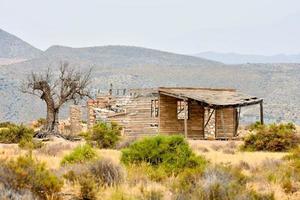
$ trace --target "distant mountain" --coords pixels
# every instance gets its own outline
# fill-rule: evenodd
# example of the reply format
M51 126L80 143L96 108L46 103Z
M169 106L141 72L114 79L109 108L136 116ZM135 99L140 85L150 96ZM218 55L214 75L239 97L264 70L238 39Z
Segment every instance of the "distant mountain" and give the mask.
M42 53L42 51L34 47L17 37L1 29L0 30L0 58L12 59L11 62L14 59L29 59L37 57Z
M172 53L151 49L139 47L129 46L102 46L96 47L74 48L62 46L52 46L46 50L39 60L45 60L51 58L51 60L66 60L74 63L81 64L79 63L90 64L100 66L124 67L135 66L148 65L171 66L213 66L220 63L213 61L196 57Z
M52 46L44 52L37 50L35 54L25 61L19 58L0 59L0 63L7 63L0 68L0 121L5 121L26 122L41 117L45 117L45 104L38 98L33 96L22 94L19 89L20 84L32 71L37 72L43 71L49 67L56 73L61 61L67 61L73 66L79 67L82 71L93 66L92 79L93 84L91 90L95 93L100 90L106 90L112 82L114 88L134 88L168 86L185 87L183 86L204 87L235 88L247 93L264 98L264 107L266 122L282 121L292 121L300 124L300 89L299 85L300 75L300 64L285 63L277 64L226 64L199 57L178 54L139 47L127 46L105 46L97 47L75 48L60 46ZM257 120L258 112L255 108L242 108L242 120L250 119L252 122ZM68 105L60 113L62 118L67 117L68 111ZM231 59L226 63L242 63L247 61ZM10 45L16 47L16 52L24 51L23 45L18 46ZM262 60L256 61L254 62L263 62ZM20 62L12 64L16 61Z
M291 55L281 54L269 56L257 55L238 54L236 53L228 53L208 52L204 52L193 55L199 57L213 60L225 63L226 64L235 64L256 63L300 63L300 54Z

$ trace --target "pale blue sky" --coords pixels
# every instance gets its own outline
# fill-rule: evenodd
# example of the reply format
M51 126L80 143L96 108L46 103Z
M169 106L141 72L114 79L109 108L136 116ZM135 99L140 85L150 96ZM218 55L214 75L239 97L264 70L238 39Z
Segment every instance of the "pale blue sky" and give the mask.
M206 51L229 52L270 55L280 53L285 53L289 54L300 53L300 0L146 0L46 0L0 0L0 28L19 36L26 41L43 50L54 44L77 47L88 46L113 45L128 45L141 46L180 53L191 54Z

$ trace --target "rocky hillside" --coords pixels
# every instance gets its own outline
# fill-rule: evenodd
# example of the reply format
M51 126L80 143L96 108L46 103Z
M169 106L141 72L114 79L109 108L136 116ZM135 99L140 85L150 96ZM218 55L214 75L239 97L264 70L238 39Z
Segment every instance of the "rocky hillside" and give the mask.
M300 123L300 89L299 85L300 75L300 64L257 64L235 65L224 65L217 63L214 66L210 65L185 65L178 63L174 66L153 64L145 63L146 64L133 65L124 62L122 68L120 65L112 66L108 66L97 64L93 65L93 92L99 89L106 90L112 82L115 88L121 88L152 87L165 86L180 86L236 88L246 93L259 96L265 99L265 113L266 121L271 122L284 120ZM22 79L33 70L38 71L45 70L48 65L54 70L58 67L59 61L54 61L52 57L46 60L46 57L41 60L34 60L23 63L1 67L0 80L0 96L2 97L0 101L0 120L27 121L44 116L45 106L37 97L22 94L17 89ZM243 119L254 122L257 119L259 111L257 107L243 108ZM79 66L83 69L91 63L85 65L86 61L74 63L70 60L68 60L72 65ZM60 113L66 118L67 109ZM42 67L39 67L43 60L47 61ZM128 60L138 60L139 58L132 57ZM102 63L109 63L104 57Z
M0 58L8 58L29 59L37 57L42 53L42 51L32 46L26 42L15 36L1 29L0 30Z
M21 83L31 71L41 72L50 67L54 72L58 69L60 62L65 61L83 70L93 66L93 84L92 89L95 93L98 89L106 90L111 82L115 88L155 87L164 86L222 87L223 88L236 88L246 93L264 98L265 106L265 113L266 121L272 122L284 120L300 123L300 64L258 64L226 65L222 63L200 58L138 47L122 46L111 46L80 48L74 48L59 46L52 46L44 52L35 54L34 58L15 64L0 66L0 121L8 121L27 122L31 120L45 115L45 108L43 102L38 98L23 94L18 89ZM251 108L243 108L243 119L254 121L258 115L258 107ZM61 112L62 117L67 117L67 108Z

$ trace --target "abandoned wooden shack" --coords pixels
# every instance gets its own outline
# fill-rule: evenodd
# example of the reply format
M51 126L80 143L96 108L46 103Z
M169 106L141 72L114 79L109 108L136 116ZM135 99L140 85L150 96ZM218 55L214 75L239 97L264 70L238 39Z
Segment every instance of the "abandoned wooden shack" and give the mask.
M88 127L92 127L97 121L114 121L120 124L123 128L123 134L128 136L162 134L184 134L185 138L204 139L208 137L212 137L216 139L226 139L235 138L238 134L238 130L240 114L242 107L256 104L260 105L260 115L261 123L263 123L263 99L241 93L233 89L192 88L159 87L161 88L118 90L110 90L108 94L102 95L98 95L96 99L87 101Z
M227 139L236 137L239 124L240 111L241 107L248 106L256 104L260 104L260 115L261 123L263 123L263 100L256 97L240 93L233 89L223 89L201 88L164 88L162 87L158 89L159 95L159 128L158 132L162 134L173 134L184 133L185 137L190 138L201 139L205 139L205 130L209 123L214 123L214 138L219 139Z

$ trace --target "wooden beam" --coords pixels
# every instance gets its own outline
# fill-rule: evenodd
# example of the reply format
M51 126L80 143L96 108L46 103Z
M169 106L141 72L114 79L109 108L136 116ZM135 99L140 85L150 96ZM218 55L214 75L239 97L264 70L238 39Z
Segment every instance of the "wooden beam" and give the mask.
M264 124L264 120L263 111L263 99L260 103L260 123L263 124Z
M188 111L187 113L188 105L187 106L188 103L185 99L184 101L184 130L185 138L189 137L188 136L187 123L188 113L187 115Z

